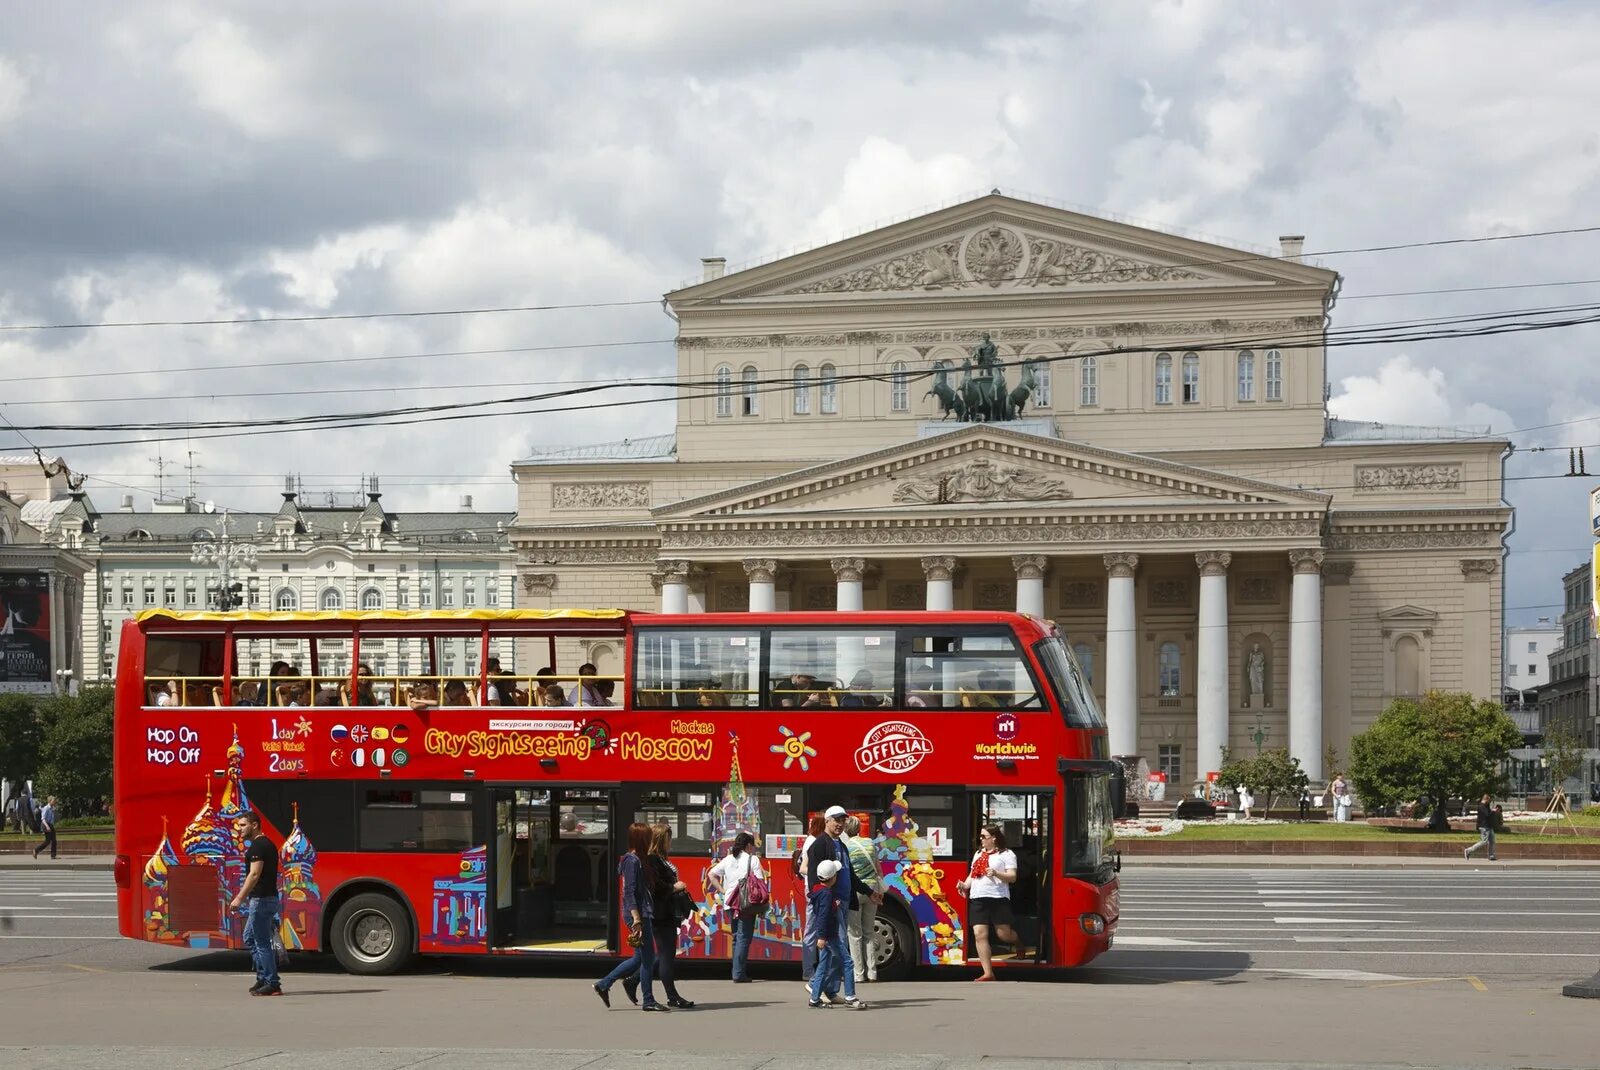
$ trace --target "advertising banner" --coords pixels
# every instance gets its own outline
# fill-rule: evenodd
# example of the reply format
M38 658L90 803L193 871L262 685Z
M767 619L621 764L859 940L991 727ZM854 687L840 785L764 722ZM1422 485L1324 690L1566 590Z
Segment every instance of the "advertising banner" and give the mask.
M1593 534L1600 539L1600 486L1591 491L1590 504L1590 510Z
M1592 619L1600 623L1600 544L1596 544L1593 550L1593 559L1591 571Z
M51 671L49 586L44 572L0 572L0 692L27 692L47 694L52 690Z

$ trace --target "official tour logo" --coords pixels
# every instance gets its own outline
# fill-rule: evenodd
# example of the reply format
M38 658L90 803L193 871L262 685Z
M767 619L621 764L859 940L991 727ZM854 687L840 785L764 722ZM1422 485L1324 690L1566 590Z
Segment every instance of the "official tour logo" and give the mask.
M863 772L872 769L887 773L903 773L916 767L927 756L933 752L933 744L918 727L904 721L888 721L875 726L865 736L855 756L858 771Z

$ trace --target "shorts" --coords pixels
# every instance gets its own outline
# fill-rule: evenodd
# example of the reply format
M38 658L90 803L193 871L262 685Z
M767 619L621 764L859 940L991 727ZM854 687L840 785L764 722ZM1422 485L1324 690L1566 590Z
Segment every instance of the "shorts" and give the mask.
M1013 916L1009 898L999 897L977 897L969 900L968 920L970 925L984 925L993 928L1013 925Z

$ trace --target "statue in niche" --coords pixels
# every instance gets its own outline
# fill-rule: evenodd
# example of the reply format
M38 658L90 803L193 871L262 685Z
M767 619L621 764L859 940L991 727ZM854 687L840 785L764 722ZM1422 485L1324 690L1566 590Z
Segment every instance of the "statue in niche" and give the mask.
M1258 642L1253 644L1245 662L1246 691L1244 707L1250 708L1259 704L1262 708L1271 708L1270 694L1267 689L1267 657Z

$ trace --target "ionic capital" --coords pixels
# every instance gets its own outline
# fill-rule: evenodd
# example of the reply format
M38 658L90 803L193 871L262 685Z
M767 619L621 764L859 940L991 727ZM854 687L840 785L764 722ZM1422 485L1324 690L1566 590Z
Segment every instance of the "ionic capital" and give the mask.
M1195 553L1195 557L1201 576L1225 576L1231 561L1231 552L1216 550L1208 550Z
M1325 555L1323 550L1310 548L1290 550L1288 554L1293 573L1297 575L1315 575L1320 573Z
M1477 559L1462 559L1459 563L1465 581L1470 583L1487 582L1498 568L1499 562L1492 558L1479 558Z
M1139 556L1135 553L1118 552L1103 554L1103 560L1104 564L1111 578L1133 578L1139 563Z
M1010 557L1013 567L1016 571L1018 579L1043 579L1046 570L1048 559L1045 555L1027 554L1021 554Z

